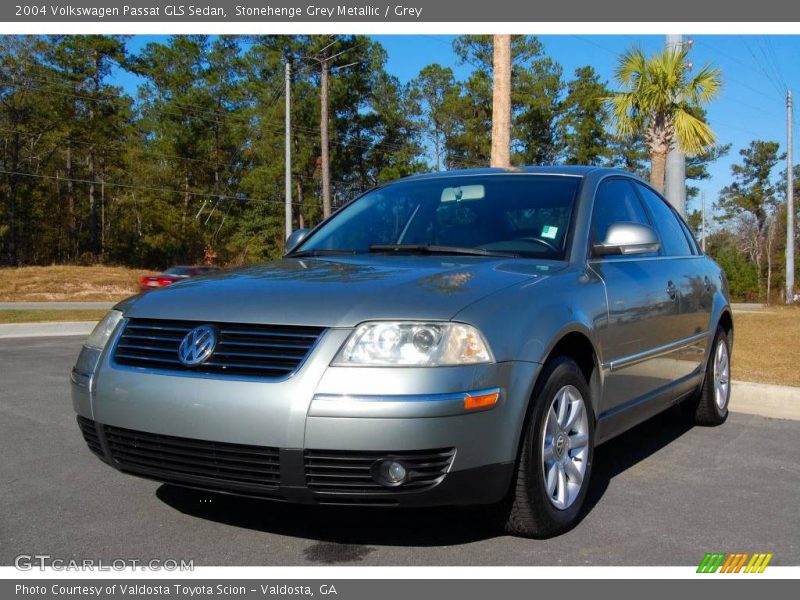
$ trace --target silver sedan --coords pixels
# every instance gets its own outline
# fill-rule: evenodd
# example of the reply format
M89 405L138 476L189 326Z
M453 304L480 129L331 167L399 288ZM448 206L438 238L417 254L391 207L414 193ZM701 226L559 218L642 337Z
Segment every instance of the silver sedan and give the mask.
M287 256L272 263L190 279L119 303L88 338L72 374L73 401L88 448L117 470L178 485L296 503L361 506L488 505L508 532L529 536L554 536L576 523L588 489L595 446L677 403L697 424L716 425L727 419L733 326L725 276L718 265L702 253L688 227L666 201L644 181L621 171L586 167L489 169L420 175L383 185L354 200L311 231L298 230L287 241Z

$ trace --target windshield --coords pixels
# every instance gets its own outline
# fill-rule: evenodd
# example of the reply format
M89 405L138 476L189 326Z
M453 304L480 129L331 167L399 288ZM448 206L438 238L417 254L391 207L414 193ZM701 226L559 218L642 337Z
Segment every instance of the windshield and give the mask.
M554 259L563 259L566 251L567 235L580 178L567 176L517 175L461 176L402 181L368 193L342 209L333 218L299 246L292 254L356 253L401 251L418 252L426 251L464 253L509 255Z

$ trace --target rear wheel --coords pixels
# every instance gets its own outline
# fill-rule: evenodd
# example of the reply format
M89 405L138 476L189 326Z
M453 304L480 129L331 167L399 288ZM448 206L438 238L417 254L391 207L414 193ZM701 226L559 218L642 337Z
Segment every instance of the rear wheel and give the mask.
M505 529L508 533L529 537L548 537L565 531L576 523L588 488L593 454L594 427L589 388L582 372L574 361L565 357L557 357L546 366L532 400L534 404L525 431L515 479L508 497L498 508Z
M726 331L719 326L716 333L709 357L703 384L693 399L689 403L687 407L696 425L715 426L724 423L728 415L728 406L731 392L730 369L730 344Z

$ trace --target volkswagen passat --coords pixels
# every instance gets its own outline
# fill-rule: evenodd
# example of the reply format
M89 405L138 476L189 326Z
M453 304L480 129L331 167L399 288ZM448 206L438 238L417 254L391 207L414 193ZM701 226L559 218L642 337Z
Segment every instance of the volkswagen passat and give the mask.
M586 496L595 446L679 402L698 424L717 425L727 419L733 330L726 280L720 267L702 253L689 229L668 203L645 182L618 170L579 168L492 169L420 175L381 186L354 200L312 231L296 231L287 242L288 253L281 261L184 281L122 302L104 318L86 342L72 374L74 404L85 440L97 457L123 472L189 487L307 504L384 506L489 505L509 532L532 536L554 535L574 524Z

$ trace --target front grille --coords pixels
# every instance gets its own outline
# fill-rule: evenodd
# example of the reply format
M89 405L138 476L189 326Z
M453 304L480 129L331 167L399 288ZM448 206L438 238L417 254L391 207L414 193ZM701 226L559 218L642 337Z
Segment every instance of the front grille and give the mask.
M117 364L142 368L238 376L273 378L286 377L298 368L322 333L323 328L279 325L259 325L140 319L132 319L127 322L117 343L113 358ZM183 338L194 327L205 324L215 325L218 332L218 340L215 350L206 362L194 367L186 367L179 360L178 349Z
M84 439L91 451L105 460L105 457L99 439L94 421L79 416L76 418Z
M249 493L268 492L277 488L280 482L279 452L278 448L207 441L135 431L104 425L105 438L111 455L121 469L153 477L163 481L198 485L206 488L226 490L245 490Z
M434 486L443 480L450 467L455 453L455 448L447 449L395 452L367 452L307 450L304 457L307 486L315 492L337 494L372 494L389 493L394 494L406 491L417 491ZM390 488L384 487L373 479L372 467L376 462L390 457L402 463L408 471L408 480L402 486Z

